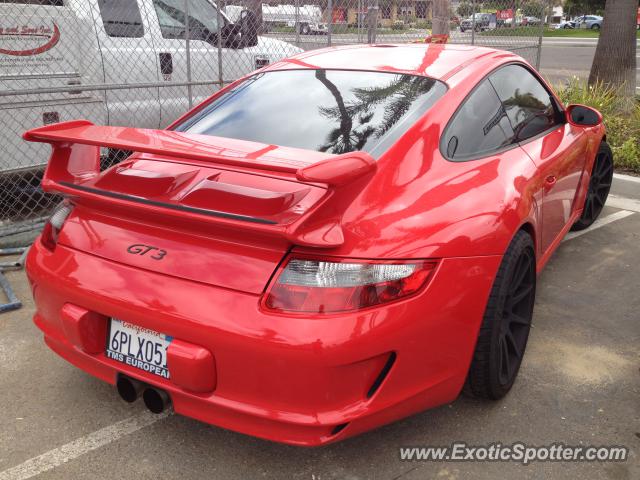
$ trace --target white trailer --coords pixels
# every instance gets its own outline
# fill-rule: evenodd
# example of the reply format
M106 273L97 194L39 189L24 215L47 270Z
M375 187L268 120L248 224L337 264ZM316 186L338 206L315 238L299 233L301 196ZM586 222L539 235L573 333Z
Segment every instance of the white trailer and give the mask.
M279 25L285 25L289 27L295 27L297 24L297 31L302 34L326 34L328 30L326 22L323 22L322 9L316 5L303 5L299 6L295 5L287 4L272 6L266 4L262 4L262 10L263 22L267 29Z

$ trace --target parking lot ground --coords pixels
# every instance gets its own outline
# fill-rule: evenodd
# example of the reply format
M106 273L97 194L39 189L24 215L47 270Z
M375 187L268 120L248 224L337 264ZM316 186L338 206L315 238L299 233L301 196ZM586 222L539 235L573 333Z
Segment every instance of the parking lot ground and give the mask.
M510 394L501 401L491 403L461 397L452 403L334 445L313 449L290 447L249 437L174 415L156 417L145 412L141 401L129 406L119 399L113 388L76 369L49 351L30 318L34 310L24 272L7 273L25 307L0 317L0 480L13 480L31 478L54 479L149 478L216 479L277 478L300 479L416 479L571 478L640 479L640 279L640 182L616 177L611 205L603 211L598 227L564 241L540 277L532 331L519 378ZM630 449L630 457L625 463L535 463L527 466L501 462L404 462L399 459L400 446L447 446L456 440L475 445L523 443L540 446L559 442L569 445L624 445Z

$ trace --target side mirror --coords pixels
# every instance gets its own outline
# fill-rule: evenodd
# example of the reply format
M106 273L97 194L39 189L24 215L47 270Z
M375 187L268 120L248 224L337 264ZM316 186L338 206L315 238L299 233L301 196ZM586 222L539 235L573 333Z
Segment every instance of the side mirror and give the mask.
M602 115L596 110L590 107L577 104L567 106L566 112L567 120L570 124L578 126L595 126L602 123Z

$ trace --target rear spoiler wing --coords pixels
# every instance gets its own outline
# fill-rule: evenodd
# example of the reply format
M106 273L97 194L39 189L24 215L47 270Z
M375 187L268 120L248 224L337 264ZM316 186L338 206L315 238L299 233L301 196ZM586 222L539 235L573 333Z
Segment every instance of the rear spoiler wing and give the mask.
M107 204L114 208L139 211L144 215L162 212L160 216L176 220L190 220L272 236L282 237L294 244L326 248L340 245L345 242L338 216L361 189L376 169L376 163L367 153L359 151L336 155L308 153L322 160L311 164L267 154L280 147L217 137L165 130L142 129L125 127L97 126L86 120L75 120L32 129L22 134L25 141L47 143L52 146L52 153L42 181L43 190L58 193L95 206ZM326 185L329 192L325 199L301 217L289 224L250 221L220 211L183 208L178 204L160 203L152 200L126 196L90 187L100 174L100 147L105 147L170 157L183 161L193 161L207 164L294 175L298 181ZM254 149L234 148L249 145Z

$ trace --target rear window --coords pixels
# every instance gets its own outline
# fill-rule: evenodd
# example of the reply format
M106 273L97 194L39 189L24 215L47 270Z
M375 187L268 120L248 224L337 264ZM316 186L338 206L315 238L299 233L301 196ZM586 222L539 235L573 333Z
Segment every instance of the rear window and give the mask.
M441 82L426 77L380 72L328 70L294 70L266 72L254 75L214 101L175 128L179 131L232 138L339 154L363 149L375 157L387 149L446 92L446 86Z

